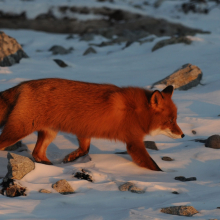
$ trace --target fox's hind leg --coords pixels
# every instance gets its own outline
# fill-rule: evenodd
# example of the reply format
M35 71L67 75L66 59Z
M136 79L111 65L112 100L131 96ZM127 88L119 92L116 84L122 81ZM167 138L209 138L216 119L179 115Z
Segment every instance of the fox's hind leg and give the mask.
M152 158L151 158L149 154L145 148L144 143L141 141L135 141L133 142L127 143L127 150L130 155L135 163L142 167L144 167L151 170L158 171L162 171Z
M65 163L70 162L77 159L78 158L87 154L88 154L90 146L91 139L89 138L78 138L79 146L80 147L76 150L72 152L65 157L63 161Z
M47 159L46 152L47 148L52 141L53 141L56 136L58 132L54 130L50 129L46 129L38 131L38 137L36 145L32 154L33 158L34 156L35 161L40 163L47 164L51 165L52 164L48 158Z

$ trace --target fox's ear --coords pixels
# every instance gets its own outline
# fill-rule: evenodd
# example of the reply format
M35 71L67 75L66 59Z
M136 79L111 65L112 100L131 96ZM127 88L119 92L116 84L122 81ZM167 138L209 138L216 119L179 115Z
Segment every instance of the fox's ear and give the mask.
M161 92L160 92L157 90L153 92L151 96L150 101L151 106L156 108L157 107L161 104L163 100L163 96L162 96Z
M162 92L162 93L171 97L172 97L174 89L175 88L171 85L167 86Z

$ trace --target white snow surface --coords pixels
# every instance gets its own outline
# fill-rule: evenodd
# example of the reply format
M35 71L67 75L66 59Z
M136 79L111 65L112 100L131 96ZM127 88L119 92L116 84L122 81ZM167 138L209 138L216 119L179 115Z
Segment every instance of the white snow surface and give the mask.
M86 1L45 1L41 0L29 1L6 0L0 2L0 10L19 12L26 9L28 17L33 18L38 14L45 12L52 6L63 5L87 5L95 7L105 5L109 7L120 8L167 19L171 21L202 29L211 32L211 34L198 34L192 38L193 42L191 45L178 44L167 46L153 52L150 51L156 42L169 37L155 37L155 41L142 44L134 43L122 51L123 44L103 47L94 47L98 54L82 55L88 47L88 42L79 40L79 36L74 34L74 39L66 40L67 34L55 34L26 30L18 30L0 29L18 41L30 58L21 60L19 64L8 67L0 67L0 87L1 91L11 87L25 80L54 77L100 83L111 83L121 86L138 86L148 88L155 82L167 76L186 63L197 65L203 72L202 84L187 91L174 91L173 99L178 108L178 124L186 135L184 139L171 139L162 135L153 137L146 136L146 140L155 141L160 151L147 150L164 172L156 172L141 168L134 164L129 155L114 154L116 152L125 151L125 145L119 142L113 142L106 140L92 139L90 154L91 162L87 156L75 162L64 164L60 163L64 156L78 147L76 137L70 134L60 133L48 149L47 154L49 158L55 165L50 166L36 163L36 168L18 182L28 189L26 197L8 198L0 194L0 219L48 219L101 220L166 219L179 220L185 217L165 214L159 211L164 207L182 205L193 205L199 212L192 219L220 219L220 191L220 150L206 148L203 143L191 141L195 139L205 139L214 134L220 134L220 68L220 6L212 10L206 15L190 13L184 14L175 8L185 1L164 1L160 7L156 9L152 6L154 1L149 1L150 5L144 5L144 1L117 1L113 4L108 2L100 3L94 0ZM51 185L64 177L77 192L70 195L62 195L52 190ZM128 180L147 191L143 194L138 194L118 191L118 186ZM21 141L28 147L28 152L14 152L23 155L31 155L37 137L35 132ZM54 45L61 45L66 48L75 47L71 54L64 55L53 55L47 50ZM95 181L92 183L85 180L79 180L73 177L73 174L83 168L90 171ZM7 151L0 151L0 177L4 177L7 171ZM198 181L182 182L173 179L177 176L196 177ZM60 68L52 59L61 59L70 66L64 68ZM100 43L107 40L99 35L91 43ZM37 192L42 188L50 190L52 194L45 194ZM160 159L164 156L169 156L175 160L168 162ZM142 5L142 9L133 8L132 4ZM192 134L192 130L196 130L196 134ZM177 190L179 194L171 194Z

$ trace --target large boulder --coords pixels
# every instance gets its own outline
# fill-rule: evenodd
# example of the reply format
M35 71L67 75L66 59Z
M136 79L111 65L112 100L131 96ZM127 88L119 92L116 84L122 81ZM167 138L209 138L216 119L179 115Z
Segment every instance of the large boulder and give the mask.
M35 169L35 165L33 161L27 157L22 156L17 154L12 153L8 153L7 157L8 159L8 164L7 169L8 167L8 172L5 177L4 179L15 179L19 180L21 179L28 173Z
M198 85L200 82L202 78L202 73L201 69L194 65L190 64L186 64L181 67L181 68L177 70L173 73L165 78L159 81L154 83L151 88L155 87L157 85L165 85L163 86L173 85L175 89L183 90L187 90Z
M13 38L0 31L0 66L10 66L16 63L20 63L18 62L23 58L28 58L27 54L24 52L20 44Z

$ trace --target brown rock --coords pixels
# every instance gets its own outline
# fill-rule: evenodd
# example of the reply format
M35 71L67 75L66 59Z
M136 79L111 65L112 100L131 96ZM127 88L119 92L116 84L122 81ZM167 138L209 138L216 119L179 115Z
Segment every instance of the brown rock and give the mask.
M202 78L202 72L197 66L190 64L186 64L181 67L181 68L177 70L173 73L165 78L157 82L152 85L152 89L155 85L163 85L167 86L169 85L173 85L175 89L183 90L187 90L198 85L200 82Z
M65 195L68 194L73 194L74 192L74 190L70 185L65 179L61 179L63 180L60 180L53 184L52 187L54 189L61 194Z
M0 66L10 66L16 63L19 63L20 59L24 58L28 58L27 54L24 52L20 44L13 38L7 35L3 32L0 32Z
M220 149L220 135L216 135L218 134L210 136L206 141L205 144L206 147L217 149Z
M39 192L42 193L52 193L48 190L44 189L40 189Z
M161 212L168 214L176 215L185 216L192 216L197 213L199 212L193 207L191 206L174 206L172 207L163 208L162 207Z

